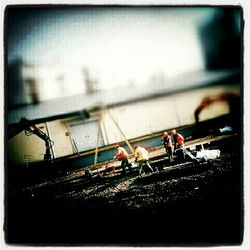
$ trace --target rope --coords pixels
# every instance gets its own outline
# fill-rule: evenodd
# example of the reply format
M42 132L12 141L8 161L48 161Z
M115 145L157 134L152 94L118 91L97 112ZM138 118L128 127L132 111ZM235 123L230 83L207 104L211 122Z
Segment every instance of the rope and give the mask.
M127 139L125 135L118 124L115 120L110 111L106 108L106 110L108 113L110 117L119 130L123 137L124 137L125 141L127 144L132 153L134 153L133 147L131 145Z

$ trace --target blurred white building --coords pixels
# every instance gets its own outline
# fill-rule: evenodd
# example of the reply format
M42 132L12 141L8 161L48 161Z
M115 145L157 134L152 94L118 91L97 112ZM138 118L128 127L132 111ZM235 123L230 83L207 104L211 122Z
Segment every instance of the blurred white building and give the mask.
M20 105L33 104L59 98L63 98L69 96L73 96L78 94L91 93L98 90L98 81L93 77L93 73L89 69L59 64L61 63L50 65L30 65L20 62L16 62L15 64L9 66L9 71L14 74L9 74L8 89L15 91L15 95L12 91L8 91L9 97L9 106L14 107ZM14 66L16 70L13 71Z
M73 155L79 151L83 156L94 152L96 147L109 147L115 143L124 141L125 138L131 141L138 140L144 140L141 138L154 138L161 135L162 131L174 128L182 129L186 126L190 126L195 124L195 111L204 98L216 96L225 93L231 93L240 97L241 90L238 76L231 71L226 72L215 72L211 73L207 72L194 78L181 78L189 86L184 89L180 79L174 84L165 86L156 84L145 87L129 87L117 88L110 90L78 95L56 99L33 105L29 105L9 112L8 117L8 123L11 128L17 126L22 118L26 118L35 124L54 141L53 154L55 158ZM17 164L24 164L25 158L29 157L29 162L41 161L45 150L43 141L35 135L27 137L23 130L8 140L8 150L10 162ZM227 115L230 111L230 107L228 103L223 101L214 103L202 111L199 117L200 122ZM90 117L86 117L82 115L83 110L87 111ZM234 119L240 119L240 114ZM161 142L156 139L158 144Z

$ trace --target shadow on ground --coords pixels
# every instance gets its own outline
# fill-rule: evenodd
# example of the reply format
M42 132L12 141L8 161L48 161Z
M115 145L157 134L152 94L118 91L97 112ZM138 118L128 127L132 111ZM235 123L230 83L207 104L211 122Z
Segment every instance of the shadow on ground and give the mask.
M243 168L241 164L240 143L236 135L226 139L218 141L213 145L221 150L221 157L215 161L198 164L191 162L187 163L182 169L166 168L162 171L145 176L140 179L136 171L123 177L119 176L88 181L80 176L69 179L51 181L46 184L39 184L26 187L20 187L13 189L9 189L7 193L5 221L6 239L8 244L54 245L74 245L103 246L108 245L115 246L164 246L237 245L242 242L243 218L243 206L242 197L243 187L242 178Z

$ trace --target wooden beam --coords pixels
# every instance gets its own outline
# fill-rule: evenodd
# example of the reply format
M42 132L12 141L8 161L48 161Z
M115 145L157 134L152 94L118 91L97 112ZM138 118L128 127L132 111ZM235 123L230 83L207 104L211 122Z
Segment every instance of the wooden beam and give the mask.
M123 137L125 141L132 153L134 153L133 147L131 145L127 139L125 135L118 124L115 120L110 111L108 111L110 110L106 108L106 110L110 116L110 117L116 126L119 130Z
M102 116L102 112L101 110L101 114L99 118L98 125L97 136L96 145L95 154L94 161L94 165L95 167L97 163L98 151L99 140L100 134L101 124Z

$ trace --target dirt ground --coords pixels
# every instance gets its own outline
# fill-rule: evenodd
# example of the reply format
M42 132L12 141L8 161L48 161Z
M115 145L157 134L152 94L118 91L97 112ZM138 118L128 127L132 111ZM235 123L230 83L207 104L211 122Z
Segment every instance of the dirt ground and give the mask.
M241 150L242 146L238 135L232 135L215 138L210 145L210 149L220 149L222 155L217 159L197 164L190 160L169 165L166 160L152 162L152 165L164 167L162 171L146 174L140 179L136 170L123 176L116 174L88 180L84 176L81 170L31 186L25 186L12 189L7 192L5 224L6 240L11 244L53 245L124 246L196 246L237 245L242 242L243 232L243 170ZM203 140L189 142L196 143Z

